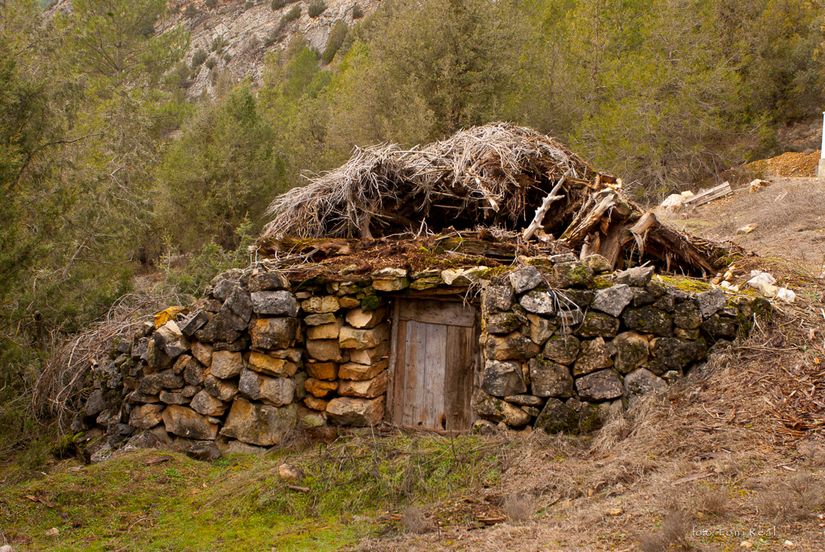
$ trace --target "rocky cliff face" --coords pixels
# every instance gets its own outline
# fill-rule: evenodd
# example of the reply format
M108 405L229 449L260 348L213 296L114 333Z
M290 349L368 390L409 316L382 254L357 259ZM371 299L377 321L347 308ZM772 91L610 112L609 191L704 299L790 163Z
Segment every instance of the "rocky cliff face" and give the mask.
M190 64L199 51L208 53L207 61L194 70L189 91L191 96L213 93L218 75L222 72L234 82L250 76L255 84L261 81L266 52L283 50L294 36L302 35L317 52L324 51L332 26L341 19L351 27L357 18L359 9L363 15L372 12L379 4L380 0L325 0L326 9L316 17L309 16L309 1L285 2L283 6L275 9L281 2L273 3L268 0L253 2L238 0L219 0L213 3L201 0L175 1L170 20L164 23L163 30L179 23L190 32L190 43L186 58ZM299 10L301 15L291 20L290 12Z
M284 49L294 36L303 36L313 49L323 53L332 27L337 21L343 20L351 27L361 17L371 13L380 5L380 0L325 0L323 12L314 17L309 15L311 0L286 0L273 2L269 0L246 1L242 0L170 0L169 17L158 26L159 33L181 24L190 34L190 42L184 61L193 67L188 88L190 96L212 95L220 75L234 82L250 77L254 83L261 83L265 53ZM71 0L58 0L51 10L70 10ZM299 9L301 14L294 17Z

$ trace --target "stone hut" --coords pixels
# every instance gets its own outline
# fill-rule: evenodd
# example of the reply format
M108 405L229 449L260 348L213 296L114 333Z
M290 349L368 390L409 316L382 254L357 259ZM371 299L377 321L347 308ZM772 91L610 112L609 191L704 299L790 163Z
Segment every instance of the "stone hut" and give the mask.
M271 208L273 220L255 247L250 267L218 275L204 298L187 307L167 309L95 370L95 388L81 416L83 424L105 427L112 446L166 444L201 455L281 444L293 431L322 432L334 427L390 425L441 432L466 431L485 424L579 434L597 428L611 413L625 408L642 394L665 387L705 361L710 350L749 331L755 317L770 309L761 299L727 293L698 278L671 275L674 270L700 277L723 268L735 251L675 232L625 198L618 179L599 173L550 138L522 128L499 124L471 129L445 141L407 152L390 146L356 151L350 163L276 199Z

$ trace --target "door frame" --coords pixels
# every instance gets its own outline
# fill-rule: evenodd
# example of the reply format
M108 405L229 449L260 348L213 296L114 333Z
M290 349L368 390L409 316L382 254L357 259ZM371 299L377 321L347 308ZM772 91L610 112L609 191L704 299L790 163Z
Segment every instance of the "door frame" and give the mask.
M391 306L391 335L388 372L388 383L385 404L384 419L393 425L395 425L393 421L396 370L398 334L400 317L400 301L437 301L447 303L461 303L473 309L475 319L474 324L474 336L475 352L473 357L471 398L474 390L479 387L480 383L482 361L479 340L481 329L480 306L474 302L467 302L462 297L422 294L423 295L400 294L393 296ZM420 428L401 426L396 426L406 430L429 432L443 434L459 434L469 432L473 423L477 420L471 401L469 416L470 427L464 430L446 430L435 428Z

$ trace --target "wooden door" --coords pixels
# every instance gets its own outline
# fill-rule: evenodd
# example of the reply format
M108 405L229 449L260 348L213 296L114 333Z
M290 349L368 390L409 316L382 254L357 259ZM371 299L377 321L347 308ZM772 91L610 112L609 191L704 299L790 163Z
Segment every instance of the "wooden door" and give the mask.
M404 427L441 430L467 430L473 421L470 404L478 347L476 310L459 302L398 299L394 314L392 391L389 408L393 424Z

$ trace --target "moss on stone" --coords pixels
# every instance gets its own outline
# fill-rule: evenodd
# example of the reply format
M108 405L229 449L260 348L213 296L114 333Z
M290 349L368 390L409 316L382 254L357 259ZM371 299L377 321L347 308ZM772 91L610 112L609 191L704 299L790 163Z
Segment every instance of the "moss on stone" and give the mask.
M692 293L702 293L713 289L712 285L702 280L683 276L669 275L658 275L659 280L663 282L666 285L681 291Z
M593 283L593 289L606 289L612 287L613 283L609 277L605 276L595 276Z
M509 273L512 269L510 266L503 266L487 267L477 271L475 275L484 280L489 280Z
M302 280L298 282L293 282L293 290L297 292L298 291L312 291L314 292L316 288L320 286L324 286L329 283L329 279L319 275Z
M372 294L364 296L361 300L361 308L370 311L375 310L382 305L382 299L376 295Z
M554 266L552 262L548 258L544 257L532 257L524 260L525 264L538 268L542 269L551 270Z
M568 277L571 279L572 283L584 286L592 285L593 277L592 270L585 265L577 262L568 273Z
M592 270L585 265L577 261L571 261L556 264L553 269L553 286L561 288L577 288L590 289L593 285L594 276Z
M430 277L420 278L413 281L410 285L411 289L419 291L438 287L444 284L440 276L436 277Z
M737 303L735 298L727 302L739 311L736 317L737 331L737 337L744 338L748 336L754 327L756 317L762 320L769 319L773 311L769 301L760 296L758 296L752 300L747 300L738 296L739 302ZM742 305L743 299L748 304Z
M588 405L582 409L579 425L581 433L590 433L598 429L603 425L603 421L599 411L599 407Z

